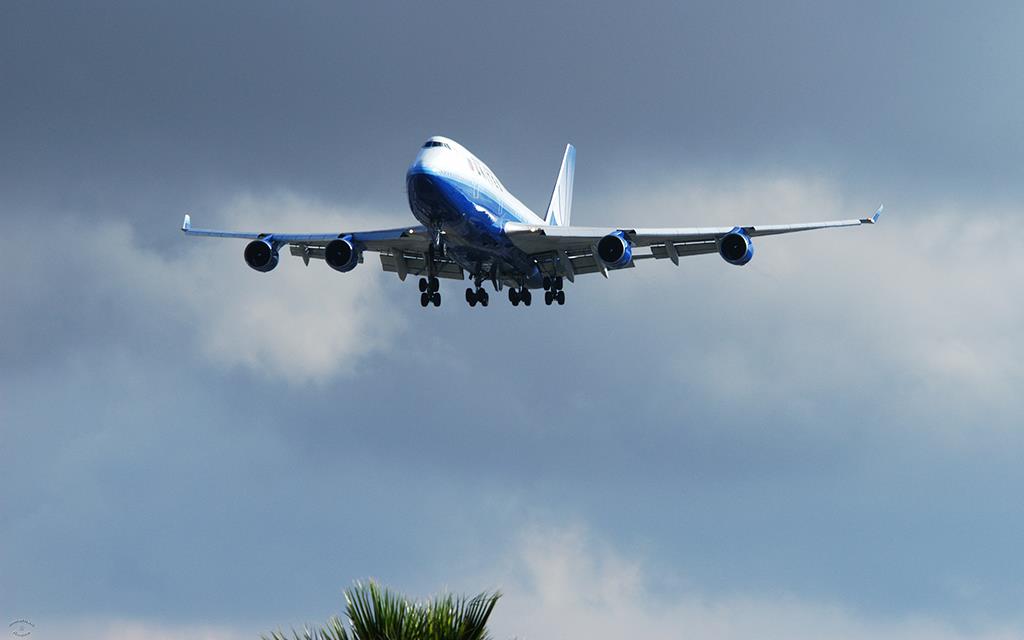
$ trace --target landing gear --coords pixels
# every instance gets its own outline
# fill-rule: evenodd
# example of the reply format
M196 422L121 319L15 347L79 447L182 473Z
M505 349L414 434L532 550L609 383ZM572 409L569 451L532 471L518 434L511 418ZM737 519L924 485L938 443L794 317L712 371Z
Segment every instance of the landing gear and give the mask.
M439 291L439 282L438 278L432 276L429 278L419 278L419 289L421 293L420 301L421 306L425 307L432 303L436 307L440 306L441 298Z
M509 299L513 306L518 306L521 301L524 306L530 306L532 299L532 294L528 288L522 287L521 289L511 288L509 290Z
M545 304L550 305L556 302L559 305L565 305L565 294L564 290L552 291L550 290L545 292Z
M419 280L419 289L421 293L424 292L433 293L439 291L439 281L437 277L432 276L428 278L430 279L421 277Z
M548 290L555 291L562 290L563 286L563 277L561 276L554 277L544 276L543 281L543 286L544 290Z
M475 290L472 288L467 288L465 296L466 300L470 307L475 307L477 303L484 307L488 306L489 300L489 295L486 290L478 286Z
M562 276L552 277L545 276L543 282L545 293L544 297L546 305L550 305L556 302L560 305L564 305L565 301L565 293L563 289L564 284Z

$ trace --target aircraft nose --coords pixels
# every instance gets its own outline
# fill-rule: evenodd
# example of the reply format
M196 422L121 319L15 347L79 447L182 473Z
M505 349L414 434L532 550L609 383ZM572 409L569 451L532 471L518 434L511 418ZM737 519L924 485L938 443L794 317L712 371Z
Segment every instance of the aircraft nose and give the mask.
M431 176L421 173L414 173L409 178L408 185L409 189L416 197L420 201L429 206L438 206L443 204L444 200L442 192L436 182Z

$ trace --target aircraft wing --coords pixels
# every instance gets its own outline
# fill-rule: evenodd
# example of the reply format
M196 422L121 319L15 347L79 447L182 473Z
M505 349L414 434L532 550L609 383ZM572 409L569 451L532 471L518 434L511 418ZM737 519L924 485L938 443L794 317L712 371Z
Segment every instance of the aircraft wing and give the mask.
M535 258L544 272L553 275L566 275L570 279L579 274L600 272L607 276L608 266L596 257L597 243L610 234L619 233L635 248L644 248L647 252L634 252L628 263L618 268L630 268L637 259L669 259L678 265L678 257L719 252L719 241L728 234L741 231L751 238L821 229L857 226L876 223L884 208L880 207L871 217L865 218L781 225L757 225L737 227L649 228L623 228L533 225L520 223L506 223L505 230L511 241L518 247Z
M302 258L307 267L311 259L323 259L326 245L333 240L348 237L360 250L360 262L363 251L379 253L383 271L397 273L403 281L408 274L421 275L426 274L427 254L432 239L430 231L425 226L418 226L379 230L309 234L301 234L266 232L244 232L198 229L192 227L190 216L186 214L181 229L187 235L206 237L258 240L263 239L281 248L288 244L291 255ZM443 258L436 258L435 276L463 280L463 270L456 264Z

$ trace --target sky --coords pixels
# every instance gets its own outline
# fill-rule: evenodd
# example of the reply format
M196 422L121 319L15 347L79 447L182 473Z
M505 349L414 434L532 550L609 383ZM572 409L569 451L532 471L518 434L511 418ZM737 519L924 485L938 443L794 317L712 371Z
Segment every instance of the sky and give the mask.
M1024 242L1015 231L1024 194L1024 128L1020 3L733 2L551 3L6 2L0 5L0 273L0 621L31 620L34 638L232 640L324 620L344 607L340 592L356 580L374 578L413 596L503 590L491 626L496 638L1024 638L1023 469L1024 304L1016 293L1024 275ZM347 275L289 258L267 275L246 268L240 243L181 237L183 212L199 226L311 232L388 227L410 222L403 175L424 138L452 136L484 160L521 201L543 210L566 142L578 148L573 222L586 225L665 226L777 223L867 216L883 201L887 210L879 226L758 240L755 260L739 269L708 255L577 280L564 307L466 307L458 283L443 283L445 305L421 310L415 285L379 271L373 257Z

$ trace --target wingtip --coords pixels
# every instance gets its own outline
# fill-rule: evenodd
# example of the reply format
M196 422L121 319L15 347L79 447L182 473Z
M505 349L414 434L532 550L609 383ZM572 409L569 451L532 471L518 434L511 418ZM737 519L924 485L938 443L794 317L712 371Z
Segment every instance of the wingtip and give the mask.
M871 217L860 220L863 224L875 224L878 220L883 212L885 206L881 204Z
M185 214L181 228L182 232L188 232L191 228L191 220L189 214Z

